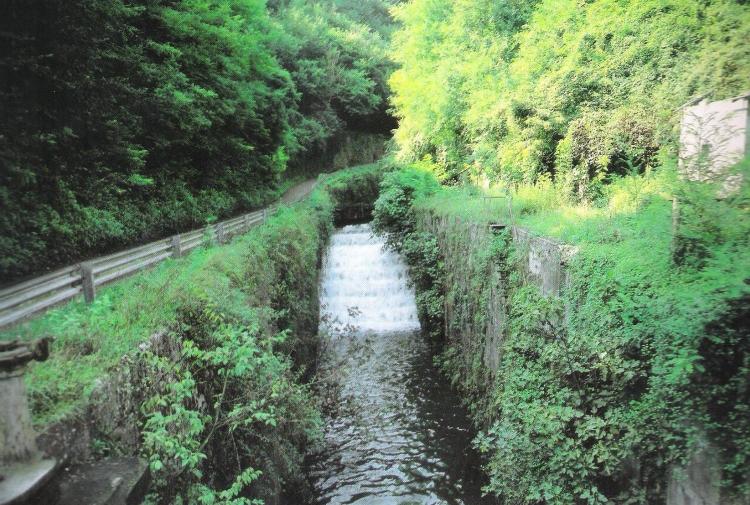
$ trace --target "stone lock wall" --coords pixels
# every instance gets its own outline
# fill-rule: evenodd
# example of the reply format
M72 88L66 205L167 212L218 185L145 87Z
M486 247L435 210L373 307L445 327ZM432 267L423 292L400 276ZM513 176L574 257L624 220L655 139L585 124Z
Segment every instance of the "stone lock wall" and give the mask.
M445 270L444 289L445 293L444 316L448 341L461 343L463 355L481 356L483 365L492 375L496 373L502 358L503 324L505 318L506 270L491 253L491 243L499 229L484 227L457 217L442 216L426 213L420 217L420 228L436 236ZM566 268L567 262L575 253L575 249L542 237L536 237L523 228L513 227L509 230L518 252L514 268L521 269L529 282L539 286L543 294L559 296L569 281L569 274Z
M526 282L538 286L544 296L560 296L571 282L571 275L568 265L577 253L577 248L562 244L546 238L534 236L525 228L511 227L510 232L516 253L512 265L503 265L489 253L494 235L498 230L455 217L425 212L419 219L419 228L436 236L441 257L444 261L444 315L446 326L446 340L453 346L460 346L459 358L467 361L462 368L466 370L482 367L487 377L494 377L502 360L503 346L505 339L503 324L506 317L506 282L509 269L522 274ZM668 482L667 505L743 505L723 497L718 484L721 480L720 468L710 447L706 446L695 451L683 468L673 468ZM461 380L468 389L476 388L478 379L463 376ZM574 309L568 305L565 309L565 318Z

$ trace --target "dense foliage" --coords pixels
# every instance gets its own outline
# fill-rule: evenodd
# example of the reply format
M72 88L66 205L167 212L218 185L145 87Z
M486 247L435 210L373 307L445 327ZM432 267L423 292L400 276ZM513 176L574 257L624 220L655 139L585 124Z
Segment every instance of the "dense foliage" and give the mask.
M508 210L492 211L477 191L454 188L434 192L423 171L413 169L388 175L376 207L376 226L390 234L393 246L404 252L416 290L420 318L442 349L441 365L463 391L482 430L474 444L488 455L489 491L505 503L663 503L671 473L707 444L722 470L722 496L747 501L750 453L747 445L750 367L748 309L750 305L749 182L746 162L736 167L745 177L740 191L727 199L715 199L720 185L680 182L665 168L659 174L626 178L607 188L607 208L564 206L564 187L545 184L513 190L511 208L518 223L577 247L574 255L567 258L570 281L560 293L543 295L529 271L530 245L513 240L507 232L487 233L488 216L508 222ZM666 191L680 195L683 210L678 230L673 229L670 203L661 195ZM636 181L641 185L637 196L631 190Z
M272 2L267 8L265 0L172 0L144 1L55 0L5 3L0 44L0 283L109 250L201 226L212 216L221 217L265 204L278 195L280 182L306 172L306 164L319 159L318 170L341 148L356 149L363 134L388 133L390 119L385 109L389 69L383 36L361 22L372 13L384 35L390 21L384 14L387 3L377 0L331 9L323 2Z
M154 503L250 503L242 498L259 497L270 502L283 493L298 500L309 492L301 470L305 447L319 436L320 413L319 404L306 382L315 366L317 339L317 265L331 229L330 203L325 199L314 212L311 207L283 215L249 240L239 240L233 252L214 253L202 275L213 273L224 277L217 287L229 281L229 296L202 292L191 285L177 308L170 336L181 351L180 359L148 347L133 360L148 369L141 383L144 393L141 452L149 456L156 481Z
M276 0L268 4L280 29L274 43L274 52L282 66L289 71L299 97L299 102L291 121L294 136L289 150L290 154L299 156L292 162L322 169L332 160L332 155L346 144L347 137L368 134L390 135L396 124L387 111L388 79L394 66L388 56L388 34L391 24L386 8L396 0L371 0L367 2L353 2L349 0L338 0L333 2L294 0Z
M384 173L389 168L379 164L361 167L357 169L337 173L326 180L326 190L335 204L334 226L339 227L355 223L368 222L372 220L372 211L379 194L380 186Z
M396 135L402 157L413 161L429 154L453 175L464 172L505 180L535 180L539 174L550 173L585 196L597 190L598 182L609 174L625 172L627 154L638 153L636 164L641 169L658 164L653 155L660 145L674 149L678 107L697 95L719 100L737 95L750 89L750 6L740 0L533 0L414 0L397 8L394 13L404 28L394 34L393 53L400 67L390 80L394 92L393 103L400 122Z
M388 111L388 92L399 122L396 137L401 158L415 162L410 170L385 174L373 224L409 262L423 328L442 349L441 364L467 395L482 432L475 444L488 455L489 491L508 503L660 503L670 469L706 442L716 451L726 493L747 500L750 469L750 352L747 321L750 302L750 175L747 162L736 166L738 191L679 180L675 159L679 107L697 95L723 100L750 88L750 6L743 0L314 0L65 0L32 0L4 5L0 46L0 284L91 255L205 224L206 220L262 205L276 197L283 182L329 166L340 152L377 151L371 139L396 127ZM177 276L172 262L103 295L89 308L56 310L22 334L55 333L58 359L34 368L29 386L36 420L51 421L80 411L98 377L158 325L168 328L177 350L141 349L130 382L143 381L138 412L141 451L150 458L157 484L153 502L244 502L251 497L276 495L282 482L300 479L300 446L314 436L318 415L305 382L315 346L314 260L327 233L332 204L324 197L308 215L281 214L278 225L226 248L194 254ZM579 247L569 266L572 281L559 296L543 296L522 268L529 251L515 245L506 232L490 237L485 225L499 217ZM476 190L440 190L440 182L454 182L464 174L500 182L509 213L495 212ZM332 183L334 199L371 198L380 174L365 174L351 186ZM97 442L104 453L121 450L116 438L103 429ZM681 211L674 227L668 198L676 196Z
M149 503L249 503L259 497L270 503L283 493L295 497L289 502L301 502L308 490L301 469L304 447L319 436L320 405L309 384L315 370L318 340L317 268L332 229L333 205L328 195L319 191L296 209L283 208L265 224L223 246L207 243L180 260L168 260L135 277L105 288L90 306L79 300L2 334L0 338L56 336L49 361L31 366L28 376L30 406L37 432L66 430L83 418L77 438L85 445L90 439L94 456L141 455L150 461L153 481ZM85 457L80 444L64 451L79 451L76 457Z
M467 190L446 192L423 203L409 173L387 179L376 209L376 221L410 261L421 313L433 335L446 339L442 366L466 392L478 421L486 427L476 444L489 455L490 490L505 503L663 503L669 471L707 443L722 468L722 495L748 499L748 433L748 258L748 161L729 169L744 181L731 195L711 183L689 183L679 178L676 160L681 106L698 97L717 100L740 95L750 87L750 6L739 0L531 0L414 0L393 10L403 28L394 33L393 52L400 67L390 79L399 127L396 133L400 159L418 163L449 183L466 176L485 183L499 182L492 203ZM498 219L503 224L523 224L579 248L569 268L573 280L561 297L543 296L522 271L529 250L517 249L506 237L482 238L485 225ZM666 199L681 202L674 222Z

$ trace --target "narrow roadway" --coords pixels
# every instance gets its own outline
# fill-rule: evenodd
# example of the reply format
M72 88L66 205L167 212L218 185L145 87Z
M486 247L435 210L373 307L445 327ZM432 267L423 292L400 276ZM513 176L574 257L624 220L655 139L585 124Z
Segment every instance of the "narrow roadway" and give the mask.
M289 188L282 196L280 199L281 203L289 205L307 196L311 191L317 180L317 178L316 178L298 183Z

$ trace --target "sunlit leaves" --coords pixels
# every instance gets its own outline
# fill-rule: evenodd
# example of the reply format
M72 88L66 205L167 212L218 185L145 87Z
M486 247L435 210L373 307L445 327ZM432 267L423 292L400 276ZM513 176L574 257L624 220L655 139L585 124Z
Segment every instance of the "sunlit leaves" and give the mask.
M386 54L387 42L384 38L387 28L382 19L373 26L369 24L370 19L360 18L362 12L385 12L381 1L369 0L356 3L339 2L335 7L329 3L293 1L274 10L274 18L280 30L276 35L274 50L280 61L289 71L297 93L299 114L291 117L291 140L288 151L293 165L325 155L331 144L348 130L388 133L391 127L384 105L388 91L386 81L392 66Z
M651 149L674 141L669 131L677 122L673 111L692 96L710 91L716 99L745 92L747 71L745 67L750 16L747 8L730 0L718 0L701 4L687 0L619 1L546 0L535 2L464 0L453 2L417 0L393 9L403 28L394 34L394 57L401 67L390 80L395 93L392 101L401 122L396 135L402 157L413 161L428 153L452 171L461 172L470 166L472 171L507 180L532 180L544 171L557 176L556 168L570 163L564 178L573 172L589 172L588 180L603 177L614 169L621 155L614 146L621 133L611 120L600 121L590 134L599 141L580 149L605 151L595 161L556 157L560 141L571 142L573 124L584 115L606 117L614 111L639 120L632 132L641 137L632 147ZM660 128L653 128L652 119L659 119Z

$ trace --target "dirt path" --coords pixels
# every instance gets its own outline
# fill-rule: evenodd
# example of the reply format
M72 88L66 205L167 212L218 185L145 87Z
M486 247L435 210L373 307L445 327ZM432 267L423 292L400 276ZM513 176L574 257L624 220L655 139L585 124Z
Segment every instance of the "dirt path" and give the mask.
M311 179L296 184L287 190L280 199L281 203L287 204L291 204L305 198L312 190L317 179Z

